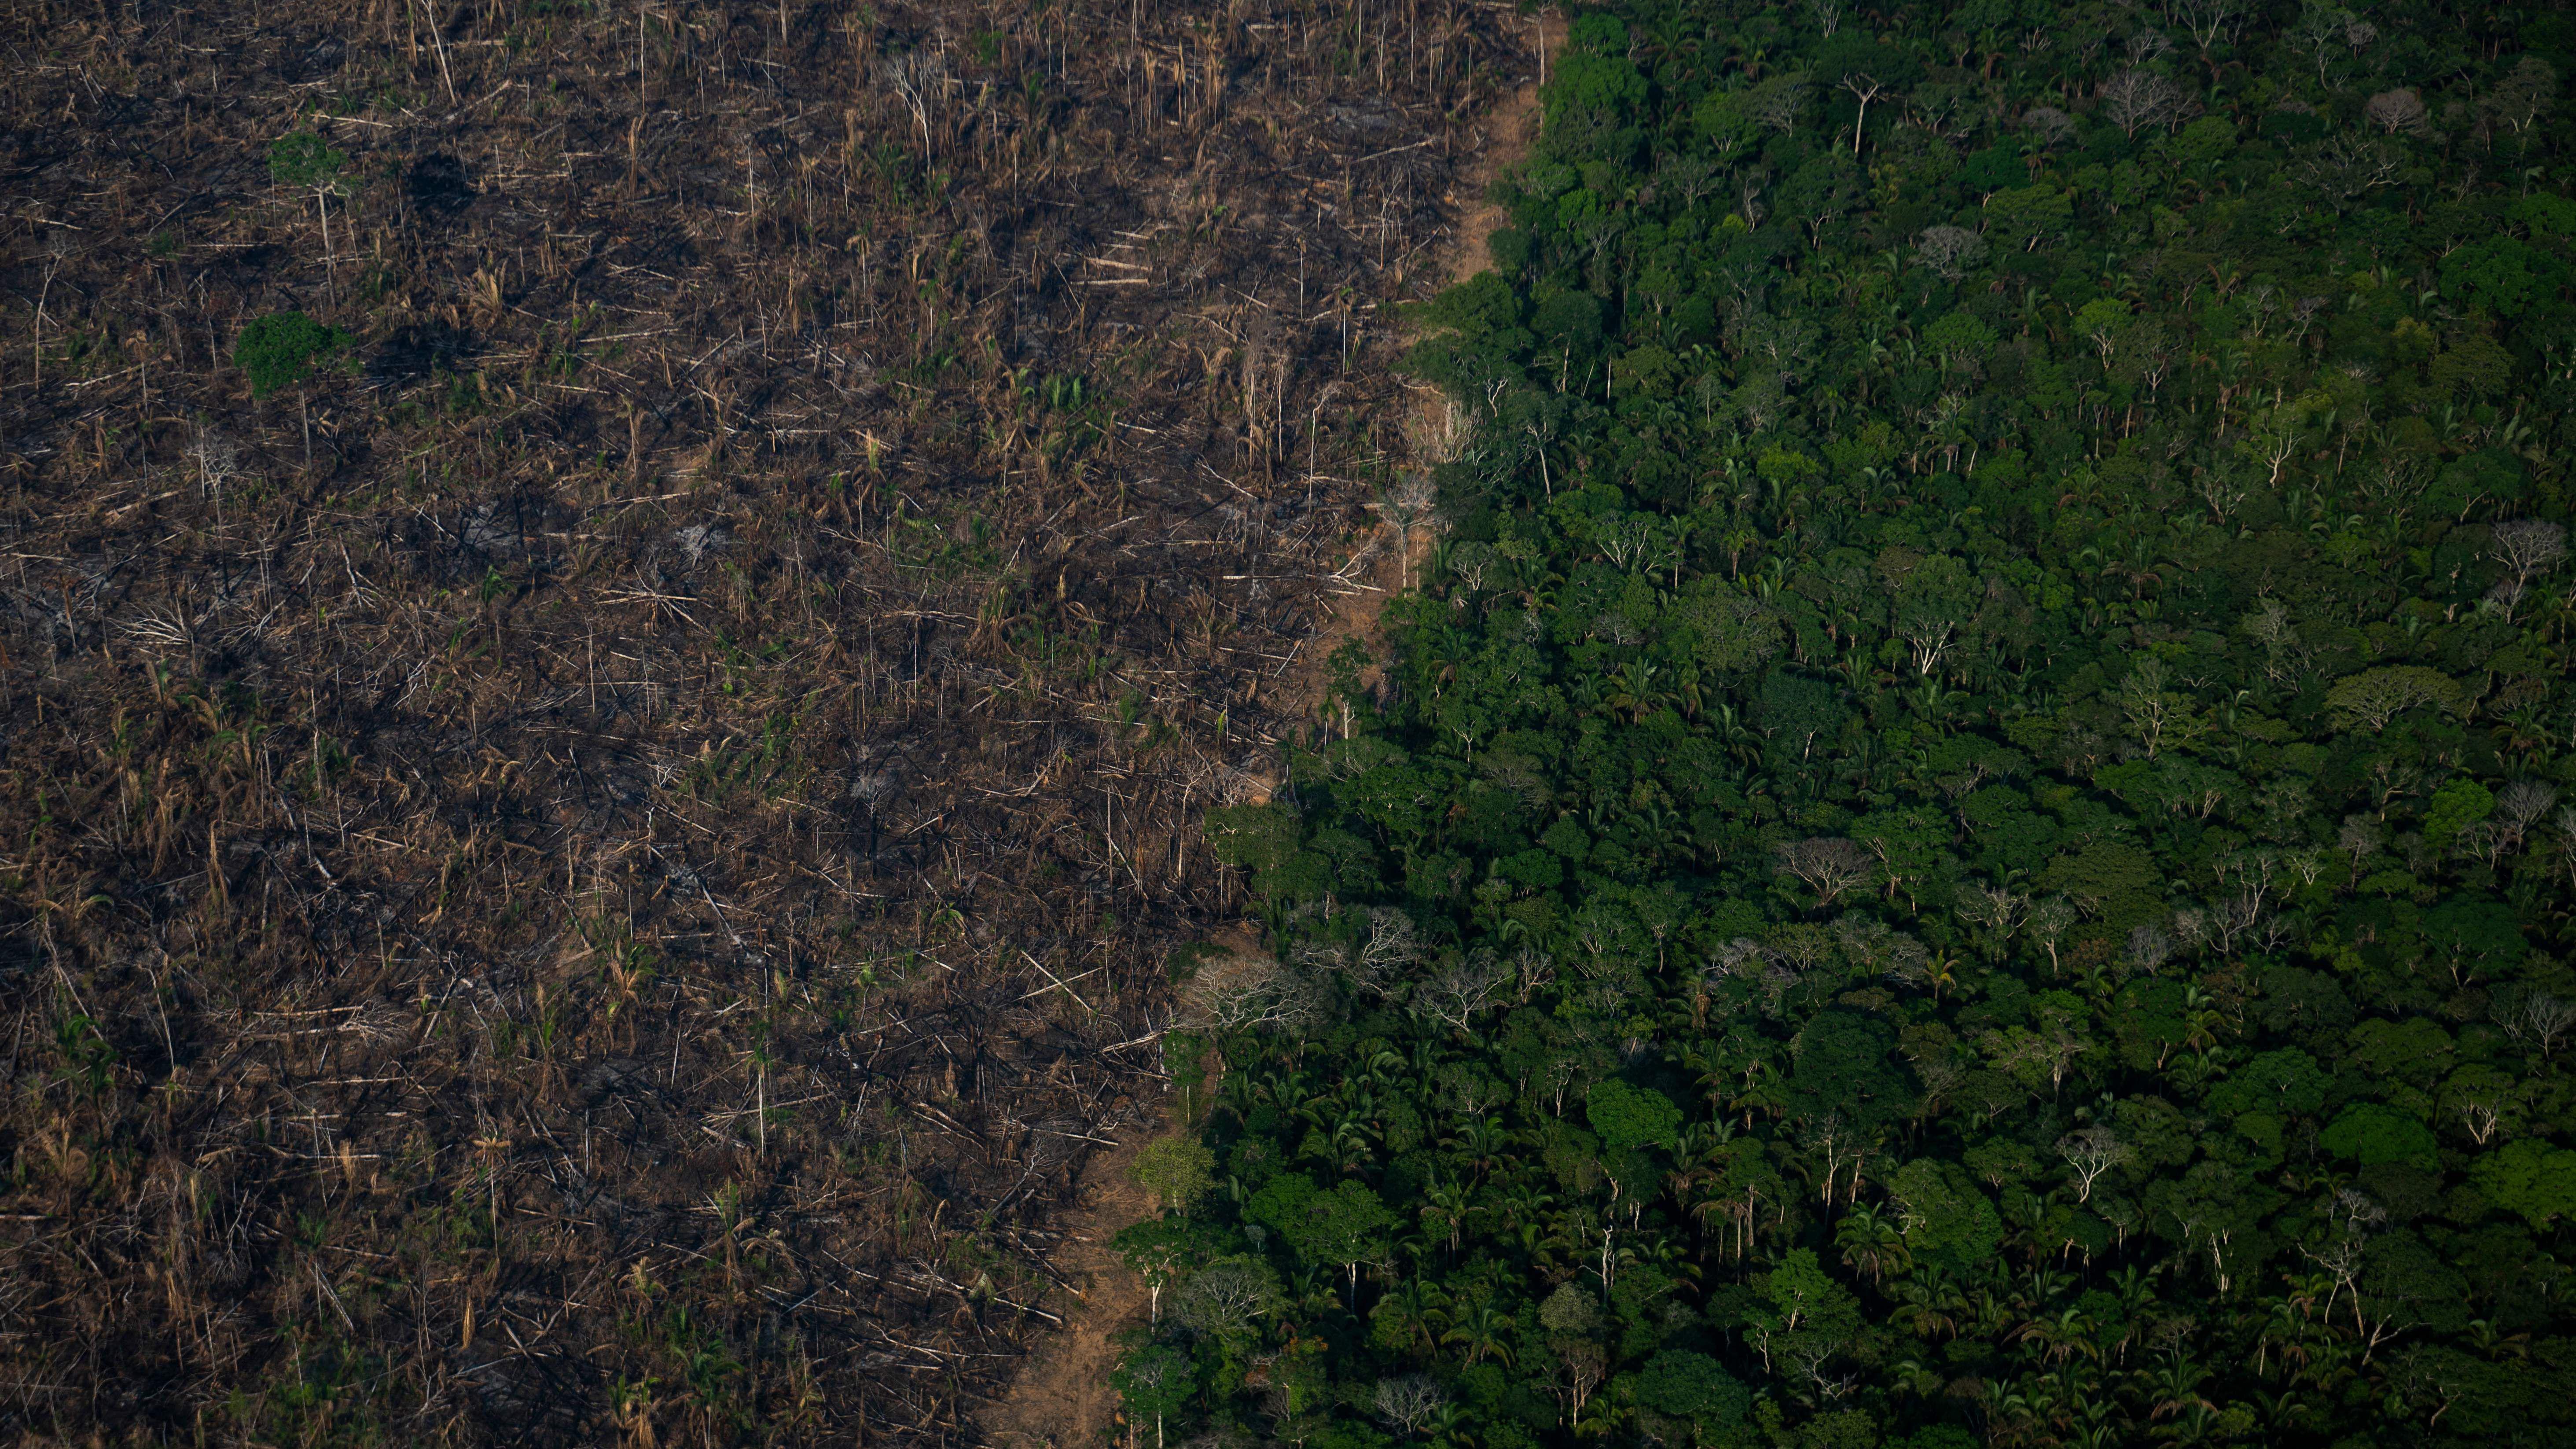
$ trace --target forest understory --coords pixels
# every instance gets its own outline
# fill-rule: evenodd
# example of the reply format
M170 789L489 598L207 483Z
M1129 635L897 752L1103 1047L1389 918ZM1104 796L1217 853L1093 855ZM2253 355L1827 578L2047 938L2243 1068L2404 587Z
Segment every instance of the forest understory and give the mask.
M1317 627L1430 509L1408 455L1394 303L1429 292L1492 106L1532 64L1533 22L1497 4L815 4L282 1L251 6L19 3L8 8L0 313L0 1054L0 1426L33 1443L962 1443L1031 1340L1066 1317L1060 1220L1086 1159L1157 1120L1168 1079L1169 961L1250 901L1200 836L1205 809L1264 797Z

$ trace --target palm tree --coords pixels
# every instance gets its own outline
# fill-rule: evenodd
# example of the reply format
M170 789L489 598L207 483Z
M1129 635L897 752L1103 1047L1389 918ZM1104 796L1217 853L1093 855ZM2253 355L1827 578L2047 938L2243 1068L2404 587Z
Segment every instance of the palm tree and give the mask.
M1935 1270L1901 1280L1894 1289L1898 1304L1892 1316L1917 1335L1928 1339L1937 1334L1943 1338L1955 1338L1960 1330L1959 1319L1969 1308L1968 1301L1948 1275Z
M2069 1307L2052 1316L2044 1316L2027 1321L2013 1336L2014 1340L2038 1345L2052 1365L2062 1365L2072 1356L2080 1354L2099 1363L2101 1351L2093 1336L2095 1326L2091 1318L2078 1308Z
M1480 1179L1509 1152L1511 1132L1497 1117L1479 1116L1468 1120L1456 1135L1443 1139L1442 1145L1458 1153L1474 1171L1474 1176Z
M1398 1326L1408 1347L1418 1344L1425 1349L1437 1348L1440 1332L1449 1322L1449 1297L1435 1285L1416 1276L1388 1293L1383 1301L1383 1309Z
M1435 1231L1445 1231L1449 1251L1455 1253L1458 1249L1465 1219L1473 1209L1473 1200L1467 1189L1460 1183L1434 1180L1423 1188L1424 1205L1419 1211L1420 1220Z
M2147 1387L2152 1400L2151 1417L2159 1421L2187 1414L2214 1414L2215 1406L2198 1392L2198 1384L2207 1377L2207 1370L2187 1357L2178 1354L2169 1356L2165 1364L2147 1374Z
M1515 1326L1512 1316L1497 1309L1489 1299L1479 1298L1453 1317L1453 1325L1439 1337L1442 1344L1457 1344L1464 1347L1466 1360L1470 1365L1489 1355L1508 1367L1514 1360L1510 1345L1510 1336Z
M1557 1200L1552 1196L1525 1182L1515 1184L1503 1195L1498 1214L1508 1229L1515 1229L1540 1221Z
M1881 1282L1888 1271L1904 1272L1911 1264L1911 1256L1900 1225L1886 1217L1875 1204L1860 1204L1846 1213L1837 1228L1836 1238L1845 1265L1868 1273L1874 1285Z
M1376 1126L1365 1115L1355 1112L1338 1120L1333 1124L1331 1140L1332 1154L1338 1169L1345 1174L1355 1172L1376 1157L1375 1143L1379 1136Z

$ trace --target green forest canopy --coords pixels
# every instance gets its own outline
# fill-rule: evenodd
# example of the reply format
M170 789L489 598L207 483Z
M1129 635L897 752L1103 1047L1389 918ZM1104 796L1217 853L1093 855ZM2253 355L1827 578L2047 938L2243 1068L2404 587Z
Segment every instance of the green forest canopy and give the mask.
M1426 306L1413 366L1473 413L1471 440L1438 475L1450 524L1422 588L1397 603L1380 686L1350 656L1330 722L1292 751L1287 799L1213 814L1209 833L1262 899L1277 964L1200 967L1175 1062L1212 1050L1224 1071L1202 1131L1213 1169L1122 1241L1167 1284L1132 1359L1134 1432L1356 1449L1378 1445L2563 1444L2576 1442L2576 1324L2564 1301L2576 1204L2569 907L2576 894L2565 420L2576 405L2568 74L2576 24L2562 8L2009 1L1867 9L1635 2L1577 15L1487 272Z

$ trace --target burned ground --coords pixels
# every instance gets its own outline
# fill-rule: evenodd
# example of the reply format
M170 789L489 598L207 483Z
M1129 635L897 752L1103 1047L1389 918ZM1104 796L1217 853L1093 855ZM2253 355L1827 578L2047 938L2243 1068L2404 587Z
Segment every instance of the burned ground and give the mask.
M1487 105L1520 81L1529 31L1510 9L1462 4L1005 5L277 3L251 7L12 7L0 172L9 178L0 367L0 1013L9 1023L0 1236L0 1419L31 1440L700 1442L971 1439L965 1416L1059 1311L1050 1223L1086 1156L1153 1106L1164 953L1241 905L1195 835L1196 812L1250 787L1297 713L1282 680L1331 595L1364 575L1404 432L1389 304L1426 284ZM248 322L293 310L343 334L307 377L253 398L235 349ZM271 154L301 132L325 143L318 183Z

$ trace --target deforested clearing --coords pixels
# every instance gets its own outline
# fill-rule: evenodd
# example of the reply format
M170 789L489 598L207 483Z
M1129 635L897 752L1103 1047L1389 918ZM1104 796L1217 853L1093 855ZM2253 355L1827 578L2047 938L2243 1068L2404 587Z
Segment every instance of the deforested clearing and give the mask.
M1255 794L1301 711L1286 685L1331 601L1369 576L1407 459L1394 303L1429 290L1493 101L1522 82L1536 30L1513 9L1471 4L303 3L9 7L0 345L0 1075L0 1425L26 1443L973 1443L975 1409L1071 1311L1059 1218L1085 1167L1161 1114L1171 951L1242 915L1246 897L1199 832L1204 810Z

